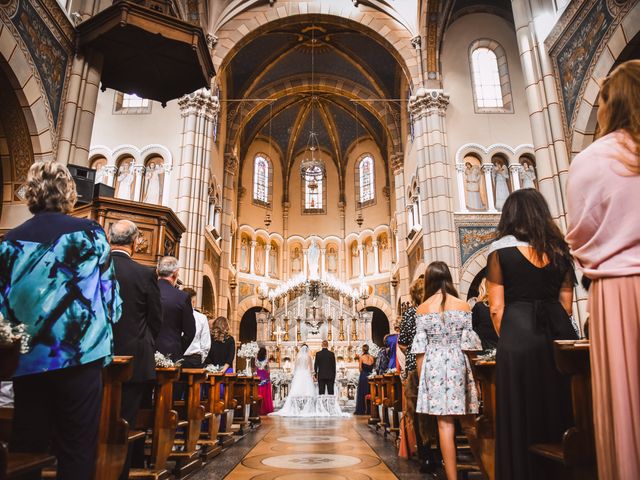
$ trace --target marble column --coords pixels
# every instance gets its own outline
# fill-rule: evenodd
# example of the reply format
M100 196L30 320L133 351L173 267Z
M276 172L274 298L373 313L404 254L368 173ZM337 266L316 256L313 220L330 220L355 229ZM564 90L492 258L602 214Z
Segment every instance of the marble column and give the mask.
M144 181L145 173L146 169L144 165L133 165L134 179L134 189L133 200L142 202L142 185Z
M250 254L250 274L255 274L255 264L254 266L255 260L255 249L257 245L257 241L252 241L250 247L251 245Z
M270 244L266 244L268 245L265 245L265 277L268 278L270 277L269 268L270 270L270 252L272 247Z
M380 273L379 264L379 246L377 241L373 241L372 243L374 256L374 274L377 274L376 275Z
M351 266L347 264L349 258L347 254L348 248L345 241L346 231L346 203L342 201L338 202L340 222L340 227L341 241L339 245L338 260L338 277L343 281L347 281L350 276L348 270Z
M543 38L539 38L533 19L555 14L551 5L544 2L533 2L529 0L512 0L512 8L520 57L525 84L525 97L527 101L537 168L539 190L546 199L553 217L558 220L562 229L566 230L566 183L569 165L568 149L565 140L556 79L551 59Z
M456 179L458 191L458 195L459 207L458 211L464 213L468 212L466 201L466 193L464 177L465 168L465 164L456 164Z
M407 220L407 212L404 170L404 158L401 153L397 153L391 156L391 163L394 183L395 201L396 210L395 212L396 230L395 234L396 240L396 260L398 264L398 274L399 278L398 293L406 296L409 292L409 282L410 284L407 250L407 237L408 233Z
M359 277L360 278L362 279L365 275L364 270L365 263L364 262L364 246L360 243L358 243L357 250L358 248L359 256L359 264L360 268Z
M454 280L457 281L459 265L456 244L452 194L450 184L452 177L449 166L445 120L446 109L449 103L449 97L442 90L419 88L416 93L410 97L408 106L414 125L415 139L414 143L417 157L421 220L423 235L424 262L428 264L435 259L443 261L450 266Z
M223 214L221 231L221 264L218 293L218 314L226 316L234 327L235 323L233 320L233 312L227 312L227 301L229 301L234 310L236 305L235 299L238 289L232 290L229 283L231 260L231 252L232 244L231 239L232 231L232 227L234 220L233 215L236 193L235 189L236 177L238 170L238 160L234 153L226 153L224 157L223 204ZM240 242L239 231L238 233L238 242Z
M326 251L325 247L320 249L321 259L321 278L325 278L326 272Z
M282 261L283 269L282 273L280 277L284 280L290 277L290 256L288 240L289 234L288 230L289 230L288 224L290 203L284 200L282 204L283 208L283 235L284 241L282 249Z
M308 251L309 250L305 249L303 251L303 272L306 277L308 274L308 269L307 271L308 263L308 259L307 255Z
M522 188L520 181L520 174L523 169L522 165L517 164L513 164L509 166L513 188L513 191L518 190Z
M180 249L181 276L185 285L195 288L200 294L202 287L202 269L204 262L205 241L204 236L207 221L209 181L214 127L220 107L217 97L212 96L208 89L201 89L188 95L181 97L178 101L182 119L182 127L180 153L177 168L177 189L178 195L176 212L179 218L186 227L186 231L181 240Z
M492 180L493 164L483 164L482 169L484 176L486 188L487 204L487 210L490 212L495 212L496 210L494 196L493 184Z

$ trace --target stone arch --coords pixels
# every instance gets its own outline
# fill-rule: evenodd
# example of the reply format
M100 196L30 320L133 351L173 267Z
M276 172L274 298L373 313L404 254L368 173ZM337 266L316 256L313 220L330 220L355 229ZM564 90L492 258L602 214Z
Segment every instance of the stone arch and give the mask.
M474 279L481 270L486 267L489 248L489 246L485 246L473 254L461 268L460 281L458 287L459 293L461 298L465 298Z
M410 83L419 78L419 66L411 40L417 34L400 17L391 11L384 15L377 14L376 9L361 5L353 9L345 19L345 6L338 2L322 0L279 3L276 9L270 3L253 0L248 2L236 2L228 7L222 14L218 23L213 30L218 40L213 53L213 61L218 71L222 71L233 55L252 39L269 29L294 21L300 21L312 15L317 21L333 22L353 28L377 39L397 60Z
M388 302L381 297L376 295L372 295L367 301L367 307L375 307L381 310L387 317L389 321L390 331L391 329L393 320L393 314L391 306Z
M262 307L262 302L255 294L245 299L237 306L235 314L235 321L238 325L244 314L250 309L256 307ZM270 306L269 302L265 302L264 309L270 311Z
M593 142L597 123L597 100L599 93L599 83L611 70L622 52L640 33L640 3L638 3L625 15L623 20L612 33L603 48L599 50L599 56L593 60L589 78L584 80L580 96L575 100L578 105L572 129L570 124L571 140L571 156L573 157ZM625 39L626 43L621 46L619 38Z

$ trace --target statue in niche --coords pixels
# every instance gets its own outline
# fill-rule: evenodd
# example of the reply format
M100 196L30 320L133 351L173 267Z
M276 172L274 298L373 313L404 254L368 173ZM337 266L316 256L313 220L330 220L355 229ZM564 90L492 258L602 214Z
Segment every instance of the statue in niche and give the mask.
M255 249L254 256L255 254L254 263L255 273L258 275L264 275L265 271L265 245L261 243L256 243Z
M300 249L297 245L292 252L291 261L291 269L292 273L300 273L302 270L302 254Z
M479 165L472 165L469 161L464 165L466 166L465 175L465 185L467 192L467 208L471 210L484 210L486 207L482 200L480 189L482 174L481 169Z
M319 274L319 263L320 251L319 247L315 238L313 238L310 246L307 253L309 274L309 278L318 278Z
M387 237L383 236L379 241L378 246L379 244L380 269L380 271L385 272L390 270L390 258L391 254L390 247Z
M163 169L161 164L151 161L146 168L145 177L145 195L143 201L145 203L159 204L161 200L161 196L160 192L161 188L161 182L160 175L163 174Z
M365 244L364 252L365 256L364 258L365 262L365 275L370 275L374 273L375 269L374 265L375 263L374 250L373 243L369 242Z
M351 249L351 267L352 277L356 277L360 275L360 267L359 258L360 252L357 244L354 244Z
M96 184L100 183L107 184L107 172L106 165L107 161L103 158L97 160L93 163L91 168L96 170L95 179L94 183Z
M330 273L337 273L338 268L337 265L338 264L337 257L337 252L335 247L331 246L328 250L327 255L327 271Z
M120 165L118 172L116 193L116 197L125 200L133 200L134 174L132 160L125 160Z
M278 257L276 245L272 245L269 254L269 273L270 277L277 278L278 276Z
M530 162L526 160L522 162L523 169L521 173L521 178L522 188L536 188L535 184L536 180L536 175L535 170L533 166Z
M495 187L495 206L497 210L501 210L506 200L510 193L508 181L509 181L509 173L504 161L497 159L493 161L493 176Z
M249 272L249 247L248 242L246 238L242 238L240 250L241 251L240 260L240 271L245 272Z

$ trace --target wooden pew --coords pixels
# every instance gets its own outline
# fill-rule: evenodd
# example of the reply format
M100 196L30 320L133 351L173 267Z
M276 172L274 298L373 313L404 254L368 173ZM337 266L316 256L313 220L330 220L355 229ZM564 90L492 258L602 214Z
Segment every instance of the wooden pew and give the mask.
M388 386L386 381L384 375L377 375L374 377L377 387L377 393L375 402L376 404L376 408L378 411L378 417L381 419L378 425L381 429L381 431L386 437L387 430L389 423L387 411L385 407L385 400L388 395Z
M262 402L262 398L259 394L258 386L259 386L261 379L255 374L250 380L250 394L251 404L249 418L252 428L256 427L261 425L261 421L260 412Z
M496 396L496 364L495 360L486 361L476 359L477 352L464 352L470 356L472 369L476 381L479 385L479 391L481 402L481 411L475 420L475 431L472 435L476 438L470 438L470 443L475 442L477 446L475 449L477 460L480 464L480 468L490 480L495 480L495 430Z
M368 425L376 426L380 423L380 419L377 406L378 392L378 383L375 376L368 377L368 381L370 388L370 417L368 421Z
M530 447L531 452L549 460L558 466L549 472L549 478L570 478L574 480L597 480L593 418L593 407L592 400L589 343L582 341L561 341L554 341L554 355L557 368L562 373L571 377L571 386L573 413L573 425L564 434L560 442L555 444L538 444Z
M0 413L0 480L9 480L18 479L26 475L40 474L45 467L52 465L55 461L55 457L45 453L9 453L8 443L10 438L13 413L13 408L1 408ZM20 345L19 342L15 342L11 345L4 345L0 346L0 380L6 381L10 380L18 365Z
M224 448L229 444L234 442L232 425L233 423L234 414L237 403L236 399L234 397L235 384L237 377L237 375L233 373L225 373L221 381L222 386L224 389L224 411L222 415L224 418L224 428L221 424L218 434L222 447Z
M402 382L398 373L389 373L383 375L387 396L384 400L384 405L387 412L387 417L389 421L389 425L387 429L388 433L394 435L398 440L400 431L399 424L401 416L402 406Z
M185 478L202 468L202 462L199 457L198 446L198 441L200 437L202 422L205 417L205 409L201 402L201 385L207 378L207 374L204 369L183 368L181 372L180 383L186 386L186 400L174 402L174 407L178 412L183 428L183 438L179 441L173 442L183 447L183 451L173 451L169 458L177 463L174 472L178 480Z
M244 427L250 426L251 392L251 381L252 377L241 376L237 376L234 385L233 396L236 401L236 404L234 412L234 424L239 426L238 435L245 435Z
M220 388L224 379L224 372L218 373L208 373L206 382L209 386L207 394L203 402L206 413L206 417L208 420L207 431L201 433L198 443L201 447L201 457L206 463L219 454L222 449L218 437L221 417L225 411L225 404L224 399L220 394Z

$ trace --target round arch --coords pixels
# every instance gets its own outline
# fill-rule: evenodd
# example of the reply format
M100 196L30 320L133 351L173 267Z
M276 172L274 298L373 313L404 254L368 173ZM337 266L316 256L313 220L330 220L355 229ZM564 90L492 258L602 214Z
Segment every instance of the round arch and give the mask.
M376 307L372 306L368 306L363 309L370 312L373 312L373 315L371 327L371 338L374 343L379 346L383 345L384 336L390 333L389 323L389 319L385 313L380 309Z
M466 298L470 291L471 287L479 273L486 267L488 254L489 246L485 246L468 259L461 268L461 272L459 286L458 290L461 298Z

